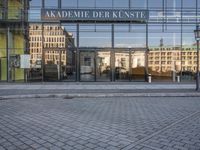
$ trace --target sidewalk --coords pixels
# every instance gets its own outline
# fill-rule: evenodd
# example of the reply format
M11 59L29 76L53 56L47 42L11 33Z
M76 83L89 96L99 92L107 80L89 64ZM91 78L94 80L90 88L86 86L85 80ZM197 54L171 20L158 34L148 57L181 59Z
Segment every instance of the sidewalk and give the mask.
M6 83L0 84L0 99L26 98L33 98L38 97L36 98L57 97L113 97L130 97L134 96L147 97L156 96L160 97L179 96L191 97L192 96L200 96L200 92L195 91L195 83L156 83L134 82L60 82L62 83L56 82L51 82L53 83L47 82L49 83Z

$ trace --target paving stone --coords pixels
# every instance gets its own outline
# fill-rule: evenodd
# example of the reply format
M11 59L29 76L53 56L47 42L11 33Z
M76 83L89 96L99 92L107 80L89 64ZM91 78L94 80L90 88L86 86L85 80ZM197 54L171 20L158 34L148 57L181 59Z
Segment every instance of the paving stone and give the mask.
M6 100L0 102L0 144L2 148L13 149L16 147L23 149L73 149L111 149L120 150L155 149L198 149L200 146L200 129L199 125L200 121L199 115L200 107L199 97L169 97L150 97L146 98L140 97L115 97L111 98L77 98L64 100L62 99L24 99Z

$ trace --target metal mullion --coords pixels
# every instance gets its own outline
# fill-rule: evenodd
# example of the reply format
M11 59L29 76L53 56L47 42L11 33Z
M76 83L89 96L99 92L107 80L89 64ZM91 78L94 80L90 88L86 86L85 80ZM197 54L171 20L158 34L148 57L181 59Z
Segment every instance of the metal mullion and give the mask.
M76 28L77 32L76 30L77 34L77 42L76 57L76 80L77 82L80 81L80 58L79 43L79 30L80 26L78 22L77 24L77 30Z
M129 49L129 81L132 81L131 75L132 77L132 68L131 70L132 63L132 50L134 49Z

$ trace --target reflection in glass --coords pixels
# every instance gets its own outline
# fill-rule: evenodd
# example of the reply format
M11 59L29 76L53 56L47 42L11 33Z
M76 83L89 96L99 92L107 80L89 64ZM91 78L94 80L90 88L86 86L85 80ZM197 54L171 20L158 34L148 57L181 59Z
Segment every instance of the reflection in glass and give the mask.
M119 51L115 52L115 79L118 80L129 80L129 51Z
M62 8L76 8L77 6L77 0L62 0L61 3Z
M85 25L87 24L81 24L80 27L80 44L79 42L80 47L111 47L111 25L97 25L91 24Z
M50 51L45 51L44 54L44 59L45 57L44 64L44 75L45 81L53 81L60 80L61 74L60 75L61 70L60 61L60 57L62 52L60 51L52 51L48 50ZM62 62L63 64L66 62Z
M145 71L145 52L143 51L132 51L131 54L131 78L134 82L134 80L137 81L144 81Z
M193 30L195 29L195 25L187 25L183 26L183 34L182 41L183 39L182 51L181 56L182 54L182 80L185 81L190 81L195 79L195 75L197 67L197 57L196 46L196 42L194 37L194 33Z
M45 0L45 8L54 8L58 7L58 0Z
M134 8L146 8L147 6L147 0L131 0L131 7Z
M80 54L80 80L83 81L94 81L95 79L95 52L93 51L81 51Z
M110 63L110 51L99 51L97 52L96 63L96 75L97 81L110 81L110 71L111 70L110 66L111 68Z
M180 35L181 30L180 26L175 25L175 26L170 25L172 26L167 26L164 28L165 32L154 33L156 32L151 30L149 34L149 43L148 64L148 71L152 76L153 80L170 80L175 82L178 75L180 75L181 67L181 33Z

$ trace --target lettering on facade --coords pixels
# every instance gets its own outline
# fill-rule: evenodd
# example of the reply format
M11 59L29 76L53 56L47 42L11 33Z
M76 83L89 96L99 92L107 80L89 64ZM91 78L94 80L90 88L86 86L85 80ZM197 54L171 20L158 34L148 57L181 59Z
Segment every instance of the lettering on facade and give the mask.
M41 19L44 21L114 21L112 22L119 21L140 21L144 22L148 20L149 16L148 11L146 10L127 10L123 9L118 10L114 9L110 10L100 9L76 9L53 9L42 9L41 12Z

